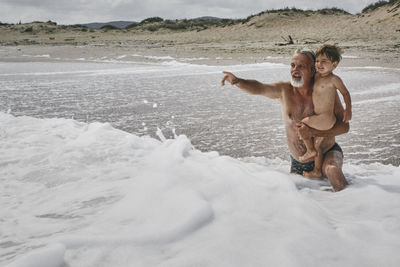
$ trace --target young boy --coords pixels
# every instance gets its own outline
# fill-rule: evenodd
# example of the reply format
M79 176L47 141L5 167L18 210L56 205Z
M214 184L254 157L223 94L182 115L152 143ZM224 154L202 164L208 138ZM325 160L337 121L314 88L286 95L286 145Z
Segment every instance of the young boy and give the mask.
M341 50L338 46L324 44L316 52L316 71L312 97L315 115L310 116L303 119L302 122L312 128L320 130L327 130L333 127L336 122L336 118L334 112L334 107L336 92L337 88L343 96L346 107L344 113L344 121L347 122L351 119L352 115L351 106L351 100L349 92L340 78L332 72L337 66L341 58ZM307 150L305 154L299 158L302 161L306 161L314 157L315 161L315 166L313 171L309 172L303 172L304 176L312 178L318 178L322 176L322 163L323 155L319 148L319 147L324 137L318 137L305 140L304 141Z

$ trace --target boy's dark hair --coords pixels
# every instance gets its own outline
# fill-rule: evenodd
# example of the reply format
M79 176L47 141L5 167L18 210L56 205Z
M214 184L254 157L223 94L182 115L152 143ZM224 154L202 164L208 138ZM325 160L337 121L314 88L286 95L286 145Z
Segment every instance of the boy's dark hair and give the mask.
M333 45L325 44L318 48L315 54L317 55L315 56L323 55L327 56L332 62L337 62L339 63L341 59L342 50L340 47Z

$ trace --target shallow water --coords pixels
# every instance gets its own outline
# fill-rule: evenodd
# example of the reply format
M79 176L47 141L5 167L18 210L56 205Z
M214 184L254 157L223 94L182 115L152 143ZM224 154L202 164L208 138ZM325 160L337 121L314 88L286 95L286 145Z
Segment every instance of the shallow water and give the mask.
M0 62L0 110L8 111L17 116L26 115L41 118L71 118L86 122L109 122L115 127L141 136L145 135L156 136L157 127L161 129L167 137L173 136L173 129L178 134L185 134L197 149L204 151L217 151L221 154L237 157L262 156L273 158L287 159L288 155L279 102L262 97L249 95L232 86L221 87L222 70L229 70L241 77L256 79L265 82L270 82L289 79L289 65L268 63L249 65L225 66L210 66L181 63L166 57L163 62L147 64L143 63L111 61L86 61L82 59L77 61L5 62ZM339 67L337 73L344 81L351 93L353 102L353 117L350 133L336 138L344 150L346 161L354 163L369 163L376 162L400 166L400 69L372 67Z

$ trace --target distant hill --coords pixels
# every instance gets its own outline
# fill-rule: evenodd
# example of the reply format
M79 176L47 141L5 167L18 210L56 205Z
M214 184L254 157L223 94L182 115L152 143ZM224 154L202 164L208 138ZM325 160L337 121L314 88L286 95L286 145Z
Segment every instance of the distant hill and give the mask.
M124 29L128 26L131 26L131 28L140 23L132 21L112 21L110 22L97 22L84 24L80 24L80 25L85 26L92 29L100 29L105 27L106 26L110 26L115 27L120 29ZM219 18L210 16L204 16L191 20L198 20L215 21L219 21L223 19ZM143 20L142 23L143 25Z
M226 19L203 17L192 19L179 19L174 20L157 17L147 18L138 23L130 21L117 21L101 23L90 23L82 25L59 25L53 21L12 24L0 23L0 45L26 45L67 44L76 45L122 43L149 43L149 45L171 46L186 43L192 44L225 43L229 44L240 43L238 47L232 45L236 50L249 52L258 51L266 45L280 48L295 45L316 46L325 42L343 44L349 47L356 46L360 49L375 51L375 46L379 46L382 51L398 55L400 44L400 0L392 1L377 4L367 8L364 12L354 15L340 9L335 8L316 10L302 10L294 8L287 8L276 10L268 10L244 19ZM249 49L244 46L247 41L255 45ZM256 43L261 45L255 47ZM125 30L115 30L121 28Z
M194 19L205 20L221 20L221 18L209 16L205 16L196 18Z
M396 0L391 0L387 1L381 0L380 1L373 3L369 5L362 10L362 13L370 12L371 11L376 10L376 9L381 7L384 6L388 7L389 6L393 6L393 8L399 8L400 6L400 1Z
M95 29L99 29L107 25L110 25L118 28L123 29L127 26L133 24L137 23L138 22L130 21L113 21L109 22L106 22L102 23L98 22L85 24L80 24L89 28Z

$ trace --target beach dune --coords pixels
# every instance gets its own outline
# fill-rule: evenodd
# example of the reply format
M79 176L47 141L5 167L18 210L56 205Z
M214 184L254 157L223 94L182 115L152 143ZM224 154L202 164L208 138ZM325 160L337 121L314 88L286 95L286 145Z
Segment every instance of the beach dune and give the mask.
M35 22L26 24L8 25L0 25L0 45L5 46L23 46L27 49L33 49L39 53L45 50L49 53L53 53L62 58L64 56L81 57L85 54L92 53L101 55L104 48L112 47L117 51L127 49L150 55L170 55L176 57L186 57L190 56L220 58L231 58L237 62L253 62L259 60L266 56L289 56L296 47L307 46L314 49L323 43L334 43L340 45L347 55L359 56L384 65L395 65L399 60L400 52L400 1L389 3L378 8L354 15L338 9L327 9L316 11L306 11L292 8L262 12L232 25L220 27L189 28L182 30L173 30L162 28L157 28L157 23L153 25L144 27L135 27L128 29L104 29L96 30L77 25L58 25L53 22ZM12 54L12 49L1 57L15 57L19 54ZM90 46L89 50L81 47Z

